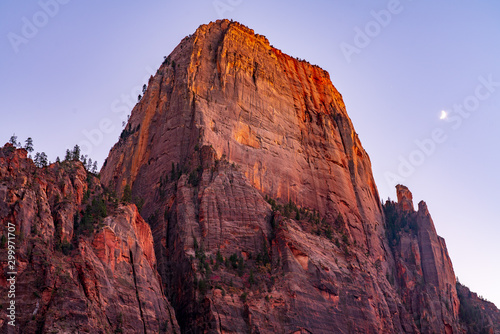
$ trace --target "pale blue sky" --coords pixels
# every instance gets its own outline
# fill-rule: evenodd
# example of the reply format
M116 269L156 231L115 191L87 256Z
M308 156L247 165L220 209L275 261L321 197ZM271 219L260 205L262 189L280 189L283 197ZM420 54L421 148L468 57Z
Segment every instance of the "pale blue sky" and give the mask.
M101 164L121 132L121 123L131 109L129 99L136 101L137 91L184 36L193 33L199 25L224 17L239 21L269 38L270 43L284 52L318 65L329 72L333 83L343 96L350 116L366 150L370 156L377 185L382 198L395 198L395 189L386 179L387 173L398 174L402 158L414 169L399 180L413 191L416 205L422 199L427 202L438 232L446 239L457 277L473 290L499 305L500 249L497 205L500 182L499 172L500 113L500 73L500 3L496 1L426 1L422 0L360 1L252 1L248 0L180 1L75 1L61 0L23 1L5 0L0 5L0 141L6 142L14 131L21 141L32 135L36 150L46 152L52 161L78 142L85 147L86 132L91 134L90 156ZM468 118L457 113L451 115L453 122L439 120L441 110L452 112L455 104L465 104L470 111ZM432 139L432 131L441 131L445 141ZM427 142L427 147L421 148L414 141ZM346 58L346 52L355 48L355 52Z

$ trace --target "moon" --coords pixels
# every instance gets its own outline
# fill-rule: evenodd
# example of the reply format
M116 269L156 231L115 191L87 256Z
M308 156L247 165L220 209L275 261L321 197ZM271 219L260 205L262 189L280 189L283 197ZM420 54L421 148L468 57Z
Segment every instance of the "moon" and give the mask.
M448 114L446 111L442 110L441 112L440 119L443 120L447 118Z

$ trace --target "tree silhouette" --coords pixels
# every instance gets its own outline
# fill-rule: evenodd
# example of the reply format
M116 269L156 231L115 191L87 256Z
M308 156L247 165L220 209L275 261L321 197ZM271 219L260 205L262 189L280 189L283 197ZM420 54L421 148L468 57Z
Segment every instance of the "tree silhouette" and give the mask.
M71 160L75 161L79 161L80 160L80 156L81 152L79 145L75 145L72 152L71 153Z
M38 152L35 154L34 161L35 165L40 168L46 167L48 164L48 158L45 152L39 153Z
M72 155L70 150L68 149L66 150L65 159L63 160L68 161L70 161L72 159Z
M91 172L92 166L92 159L90 158L88 158L87 163L85 167L87 171Z
M9 142L9 143L16 147L20 147L21 145L21 143L17 141L17 137L14 132L14 134L10 137Z
M30 153L34 151L33 140L31 137L28 137L25 142L25 146L24 148Z

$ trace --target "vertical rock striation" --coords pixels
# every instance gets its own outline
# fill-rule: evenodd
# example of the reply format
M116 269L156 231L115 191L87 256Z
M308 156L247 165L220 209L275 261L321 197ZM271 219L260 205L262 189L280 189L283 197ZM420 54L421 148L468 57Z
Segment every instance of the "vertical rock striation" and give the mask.
M460 332L459 317L459 301L456 289L456 280L444 239L437 235L433 222L425 202L421 201L418 206L418 211L414 212L411 192L404 186L398 184L397 189L398 204L386 203L385 207L390 229L396 233L389 237L396 263L397 278L402 288L401 293L404 304L423 333L431 332L456 333Z

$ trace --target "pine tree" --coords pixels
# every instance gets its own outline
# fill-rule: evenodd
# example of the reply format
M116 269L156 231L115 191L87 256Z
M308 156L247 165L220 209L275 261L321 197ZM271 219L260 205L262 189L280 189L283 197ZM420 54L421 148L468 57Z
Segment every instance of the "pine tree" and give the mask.
M42 167L44 167L48 166L48 158L45 152L41 152L43 153L40 153L40 158Z
M79 161L80 160L80 156L81 152L79 145L75 145L72 152L71 153L71 160L75 161Z
M132 193L131 188L129 184L127 184L124 189L122 199L123 202L130 203L132 202Z
M68 149L67 148L64 161L68 161L72 160L72 155L70 150Z
M35 155L34 160L35 165L39 168L42 168L47 166L48 164L48 158L45 152L39 153L38 151Z
M41 153L37 152L34 157L33 161L34 161L35 166L40 167L40 154Z
M9 142L11 144L15 147L21 147L21 143L17 141L17 137L14 132L14 134L10 137Z
M94 161L93 164L92 168L92 172L93 174L97 174L98 169L97 162L98 161Z
M33 140L31 137L28 137L25 142L25 146L24 148L30 153L34 151Z

